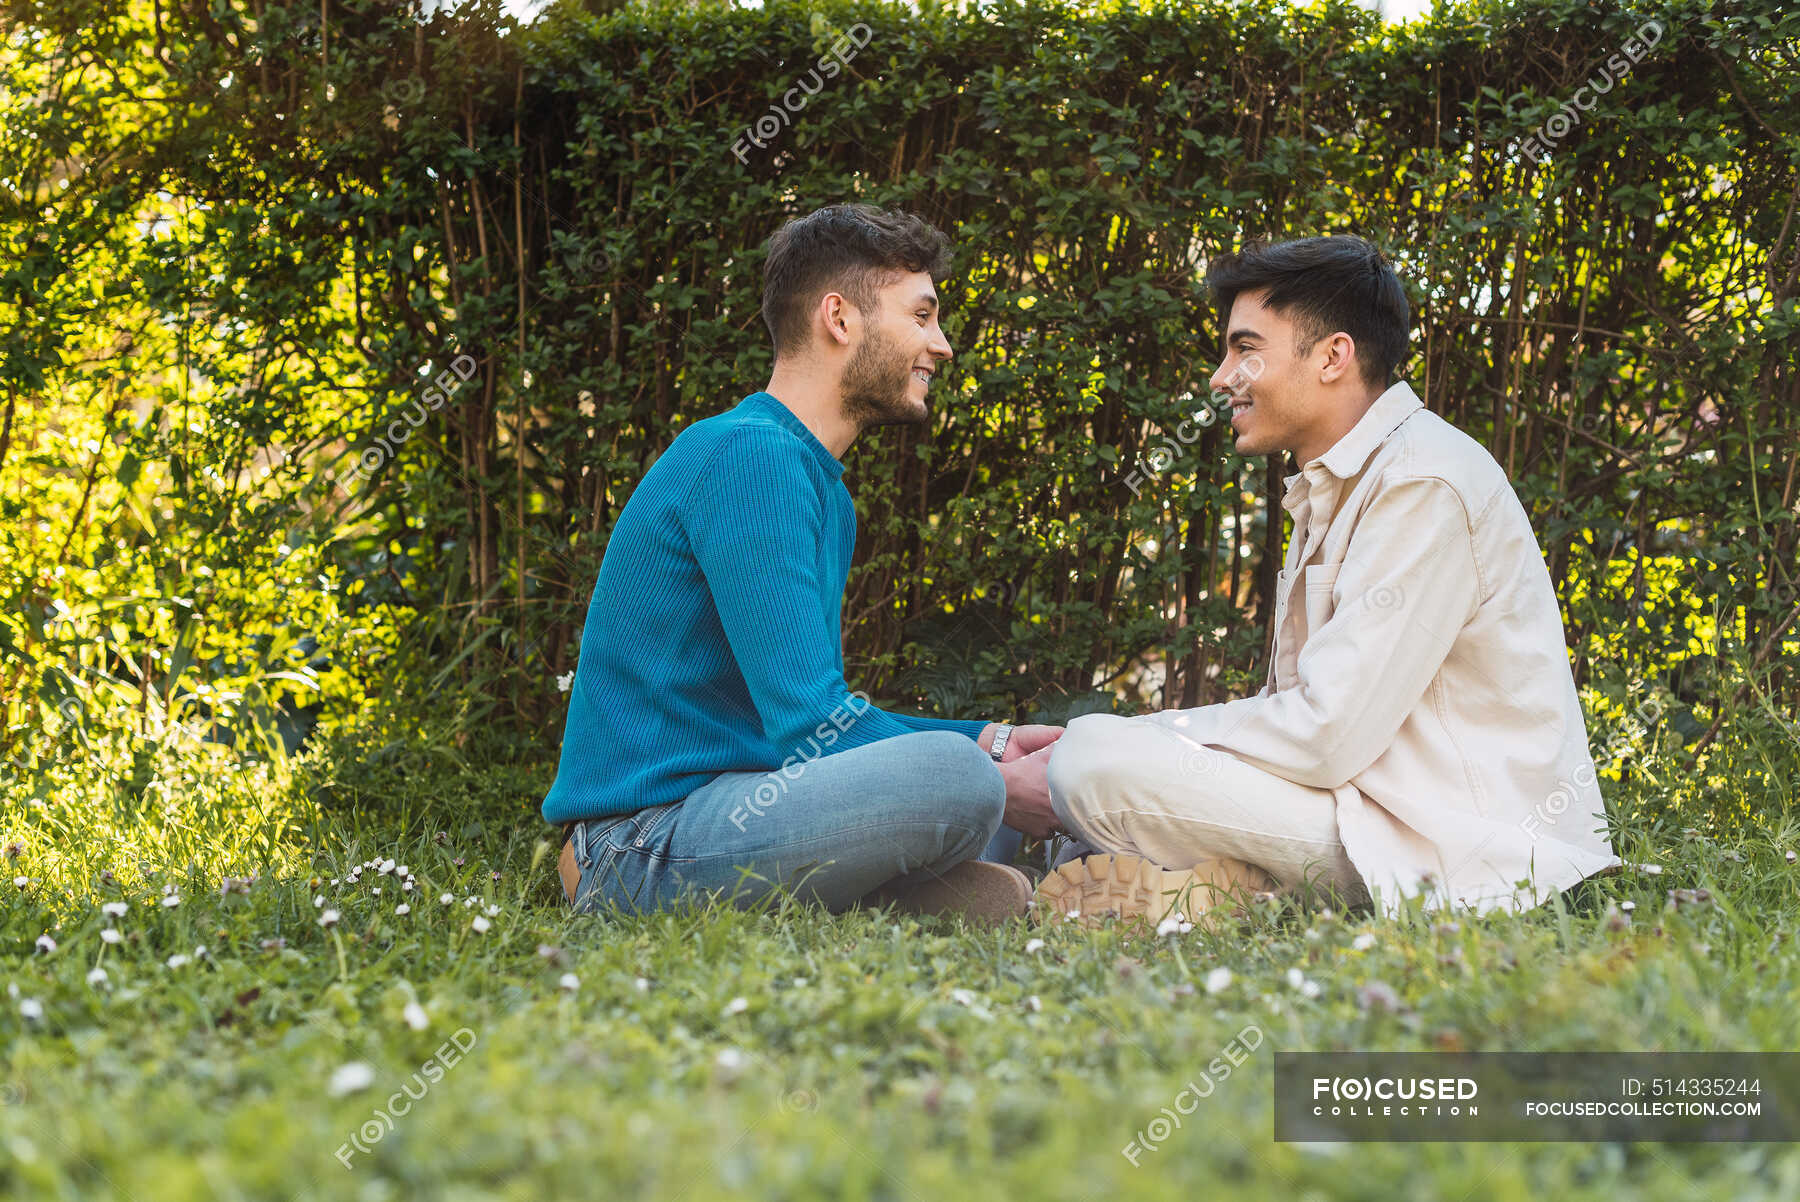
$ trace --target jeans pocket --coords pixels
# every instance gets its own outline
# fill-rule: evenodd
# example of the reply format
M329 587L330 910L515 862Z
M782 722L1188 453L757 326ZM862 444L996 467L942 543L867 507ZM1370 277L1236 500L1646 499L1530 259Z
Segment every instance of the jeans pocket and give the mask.
M635 834L631 839L630 846L633 851L646 851L662 859L669 859L666 846L671 830L667 830L681 802L677 801L643 809L633 816Z
M585 873L599 856L606 851L611 842L610 836L620 824L629 821L631 815L615 815L600 818L583 820L577 823L572 835L577 866Z
M576 848L582 871L578 909L586 913L610 903L631 911L654 902L666 884L665 872L670 860L666 844L673 831L673 817L681 802L673 802L583 824L586 858L581 858L582 847Z

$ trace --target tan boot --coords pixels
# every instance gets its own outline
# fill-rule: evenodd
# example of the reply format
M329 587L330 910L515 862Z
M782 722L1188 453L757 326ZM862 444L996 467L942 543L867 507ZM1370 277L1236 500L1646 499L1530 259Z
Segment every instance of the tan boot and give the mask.
M1121 920L1141 919L1153 925L1177 913L1196 925L1210 927L1218 923L1255 892L1273 890L1276 883L1261 869L1240 860L1222 858L1203 861L1188 869L1167 869L1135 856L1095 854L1060 865L1039 883L1036 893L1036 914L1041 922L1063 914L1086 925L1096 925L1109 914Z
M558 871L566 898L570 903L574 902L580 879L580 873L573 848L573 839L563 842L558 864Z
M974 922L998 923L1027 914L1032 893L1031 878L1016 867L971 859L956 865L934 880L902 885L891 882L867 894L861 903L866 906L892 905L903 913L957 915Z

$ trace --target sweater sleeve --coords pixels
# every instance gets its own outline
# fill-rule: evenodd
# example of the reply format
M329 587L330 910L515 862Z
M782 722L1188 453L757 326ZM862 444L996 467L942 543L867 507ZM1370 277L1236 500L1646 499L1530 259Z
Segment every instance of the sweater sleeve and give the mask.
M968 735L971 739L978 739L988 722L982 720L945 719L903 714L889 714L890 717L916 731L931 730L949 730Z
M680 509L689 543L707 583L733 655L763 725L763 734L778 749L798 749L814 738L831 754L921 729L953 729L975 738L985 724L905 717L888 713L849 691L838 660L839 633L828 624L820 550L826 504L791 436L780 430L745 425L726 435Z

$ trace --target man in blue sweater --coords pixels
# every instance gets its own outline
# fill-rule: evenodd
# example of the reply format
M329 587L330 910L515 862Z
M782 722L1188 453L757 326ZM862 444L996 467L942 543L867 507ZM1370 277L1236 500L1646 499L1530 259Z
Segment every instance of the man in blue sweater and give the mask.
M861 432L881 425L927 423L934 375L952 353L940 326L934 280L950 267L946 236L916 217L858 205L833 205L786 224L768 242L762 303L776 358L767 388L683 431L639 482L613 529L585 623L558 772L541 812L570 832L559 862L566 894L578 910L656 908L684 895L723 894L742 904L779 887L839 910L866 898L907 909L997 919L1025 913L1032 883L1020 869L978 858L992 842L996 860L1023 834L1043 835L1059 827L1045 785L1049 750L1062 728L914 717L882 711L846 684L840 612L857 526L841 460Z

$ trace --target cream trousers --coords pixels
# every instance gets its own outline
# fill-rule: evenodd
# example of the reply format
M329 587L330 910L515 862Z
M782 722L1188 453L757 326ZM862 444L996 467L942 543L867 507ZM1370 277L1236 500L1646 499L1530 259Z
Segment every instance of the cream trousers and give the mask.
M1187 741L1158 723L1103 713L1075 717L1055 744L1047 773L1052 805L1067 830L1103 852L1136 855L1167 868L1185 868L1210 858L1237 858L1263 869L1287 892L1336 886L1345 905L1366 902L1370 894L1340 842L1333 791L1299 785L1250 765L1230 754Z

